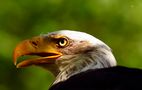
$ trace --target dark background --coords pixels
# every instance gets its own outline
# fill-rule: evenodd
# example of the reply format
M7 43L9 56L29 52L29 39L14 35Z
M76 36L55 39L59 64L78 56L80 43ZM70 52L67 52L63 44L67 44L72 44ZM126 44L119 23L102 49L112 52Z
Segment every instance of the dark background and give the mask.
M34 66L23 69L16 69L12 62L12 54L16 44L25 39L42 34L63 29L68 29L82 31L89 33L102 40L111 47L119 65L121 65L129 67L142 68L142 0L0 0L0 90L47 90L50 85L54 80L54 76L49 72L45 70L38 67L34 67Z

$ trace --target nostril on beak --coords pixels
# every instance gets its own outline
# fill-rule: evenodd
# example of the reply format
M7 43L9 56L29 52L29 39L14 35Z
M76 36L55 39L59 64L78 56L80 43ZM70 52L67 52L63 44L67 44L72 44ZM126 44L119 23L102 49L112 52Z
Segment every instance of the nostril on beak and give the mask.
M38 41L30 41L31 45L36 48L38 47Z

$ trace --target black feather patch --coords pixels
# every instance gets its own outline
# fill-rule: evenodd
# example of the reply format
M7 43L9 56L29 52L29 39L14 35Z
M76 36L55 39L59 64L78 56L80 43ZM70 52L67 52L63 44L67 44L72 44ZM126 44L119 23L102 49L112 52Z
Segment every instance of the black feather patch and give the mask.
M49 90L142 90L142 70L138 69L122 67L123 66L115 66L117 67L103 68L105 69L90 70L77 74L71 77L65 81L58 83L52 86Z

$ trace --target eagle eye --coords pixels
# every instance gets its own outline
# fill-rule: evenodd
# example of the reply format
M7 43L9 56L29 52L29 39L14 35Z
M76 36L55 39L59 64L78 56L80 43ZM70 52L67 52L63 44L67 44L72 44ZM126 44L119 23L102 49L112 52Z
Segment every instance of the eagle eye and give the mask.
M57 46L59 47L63 47L67 46L69 42L67 38L59 38L57 41Z

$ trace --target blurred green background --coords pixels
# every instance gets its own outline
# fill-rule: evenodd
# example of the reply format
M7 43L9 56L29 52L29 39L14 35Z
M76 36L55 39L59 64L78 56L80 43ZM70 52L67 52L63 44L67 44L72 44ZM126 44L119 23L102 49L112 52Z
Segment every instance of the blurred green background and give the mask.
M142 0L0 0L0 90L48 90L48 88L54 79L53 75L45 70L38 67L33 66L28 68L22 69L16 69L12 62L12 57L13 49L15 48L16 44L25 39L45 33L62 29L67 29L83 31L91 34L103 41L111 47L119 65L121 65L129 67L142 68Z

